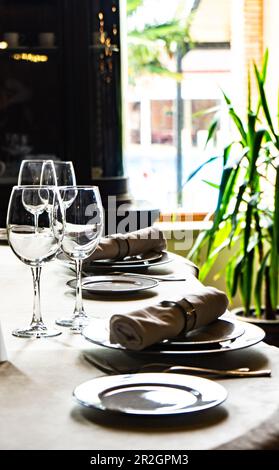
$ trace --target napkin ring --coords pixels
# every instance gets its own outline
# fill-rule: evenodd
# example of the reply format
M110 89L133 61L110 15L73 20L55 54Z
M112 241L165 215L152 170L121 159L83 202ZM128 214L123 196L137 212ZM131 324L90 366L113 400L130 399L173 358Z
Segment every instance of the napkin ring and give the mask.
M116 238L115 236L109 237L113 239L117 242L117 243L119 250L117 257L116 256L115 260L119 260L125 258L129 253L129 244L127 239L118 235Z
M176 307L180 310L184 317L185 321L184 327L183 328L179 335L184 335L188 332L192 331L195 327L197 319L196 311L195 310L193 306L190 306L190 310L185 308L185 305L183 305L183 301L162 301L160 304L164 307ZM193 322L190 328L189 327L189 322Z

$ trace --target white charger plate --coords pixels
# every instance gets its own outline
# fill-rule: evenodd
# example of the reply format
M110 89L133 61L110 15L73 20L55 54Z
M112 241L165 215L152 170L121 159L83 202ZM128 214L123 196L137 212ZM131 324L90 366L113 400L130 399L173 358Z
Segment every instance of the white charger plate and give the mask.
M139 373L135 374L129 374L100 377L90 380L76 387L73 394L77 401L83 406L117 414L153 416L174 415L188 413L192 413L204 410L214 407L224 402L227 397L227 392L225 388L219 384L210 380L204 378L181 374L167 373Z
M106 275L100 276L86 277L82 279L82 290L87 292L102 295L113 294L129 294L156 287L159 283L159 281L150 278L142 277L139 275L132 274L128 276L126 275ZM73 279L69 281L68 280L67 285L75 290L76 284L76 279Z
M163 251L154 259L145 259L139 260L139 259L134 262L127 262L123 263L122 261L111 261L108 263L106 259L104 263L103 260L93 261L89 263L84 264L83 270L89 273L99 271L119 271L123 270L126 271L129 269L146 269L151 267L155 267L160 266L172 262L175 257L170 253ZM74 262L68 257L63 253L59 253L56 258L64 264L68 266L74 266ZM145 257L148 258L148 253Z
M187 336L185 336L185 342L181 342L177 343L177 338L173 340L166 340L139 351L132 351L125 348L119 344L110 343L109 325L107 321L98 319L94 319L82 331L83 336L89 341L103 347L125 351L135 354L152 354L163 355L167 354L176 355L186 355L215 354L237 350L249 347L256 344L264 339L265 333L262 329L257 326L237 320L232 320L236 327L244 328L243 334L233 339L223 339L214 344L187 344Z
M105 265L111 265L117 263L117 264L126 265L128 266L132 264L141 264L144 262L152 262L157 261L161 259L163 255L163 252L156 252L152 251L147 253L133 256L128 256L122 259L115 261L108 259L103 259L92 261L92 264Z

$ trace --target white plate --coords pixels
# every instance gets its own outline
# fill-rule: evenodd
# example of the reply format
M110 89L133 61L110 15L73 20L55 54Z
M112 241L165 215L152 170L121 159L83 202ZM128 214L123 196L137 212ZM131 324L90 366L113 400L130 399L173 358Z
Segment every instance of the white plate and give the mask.
M128 256L120 260L117 260L117 263L117 264L126 265L128 266L132 264L132 265L137 264L141 264L144 262L152 262L157 261L162 258L163 254L162 252L156 252L152 251L145 254L138 255L134 256ZM111 260L107 259L102 259L100 260L96 260L91 263L93 264L104 265L108 265L115 264L116 262L116 261Z
M164 251L159 254L159 258L151 260L138 260L135 262L124 263L121 261L112 261L103 263L99 260L84 264L83 271L85 271L89 274L90 272L101 271L110 271L114 270L121 271L121 270L126 271L132 269L146 269L150 267L156 267L171 262L174 258L171 253L170 253ZM60 261L69 266L74 266L74 262L68 257L63 253L59 253L56 258Z
M211 345L207 344L203 345L199 344L187 344L183 343L177 344L176 341L166 340L140 351L131 351L118 344L111 343L109 339L109 325L107 321L97 319L93 319L88 326L83 329L82 334L89 341L98 345L113 349L129 351L135 354L142 354L146 353L151 354L177 354L181 355L190 354L212 354L225 352L242 349L256 344L264 339L265 333L262 329L252 324L245 323L237 320L233 321L237 327L244 328L244 333L240 336L233 340L222 341Z
M165 340L164 344L170 343L170 346L198 346L213 345L225 341L234 340L244 334L245 330L244 326L241 322L237 322L231 321L227 319L219 319L214 322L206 326L199 328L187 333L187 335L182 338L175 338L171 340Z
M95 378L76 387L73 394L77 401L84 406L96 409L120 414L131 415L157 416L170 415L198 412L221 404L227 397L227 392L224 387L217 383L204 378L196 377L188 375L163 373L139 373L135 374L118 375Z
M97 261L92 261L89 265L85 266L85 270L89 272L97 269L102 270L115 270L140 269L146 269L150 267L154 267L162 265L170 262L174 259L171 254L164 251L160 253L160 257L156 259L148 259L149 254L146 255L147 259L138 260L135 262L132 261L128 263L123 263L122 261L118 262L119 261L112 262L108 264Z
M88 292L98 294L126 294L133 293L144 290L156 287L159 283L157 280L153 279L146 278L139 275L132 274L130 275L108 275L100 276L86 277L82 279L82 289ZM76 279L73 279L69 281L68 280L67 285L75 290L76 284Z

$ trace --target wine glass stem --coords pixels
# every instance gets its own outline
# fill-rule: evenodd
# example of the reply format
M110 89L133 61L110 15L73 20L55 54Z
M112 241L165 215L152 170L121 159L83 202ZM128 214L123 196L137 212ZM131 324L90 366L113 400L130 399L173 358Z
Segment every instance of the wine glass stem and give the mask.
M77 259L79 260L76 260L76 275L77 279L76 288L76 301L75 305L74 316L86 316L83 306L82 295L82 260Z
M40 298L40 282L41 270L41 266L37 266L35 267L31 267L33 279L34 296L33 303L33 315L31 325L34 325L43 324L41 313Z
M38 231L39 215L36 211L34 215L35 227L35 233L39 232Z

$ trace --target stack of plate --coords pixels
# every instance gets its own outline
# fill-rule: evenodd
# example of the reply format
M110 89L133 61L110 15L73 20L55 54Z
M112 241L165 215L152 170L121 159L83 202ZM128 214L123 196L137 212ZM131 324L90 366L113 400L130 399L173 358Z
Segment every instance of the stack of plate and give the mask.
M193 331L182 337L166 340L151 346L141 351L132 352L136 354L183 355L218 354L241 349L249 347L263 340L265 334L262 329L252 324L245 323L241 321L224 318L220 318L209 325ZM120 350L126 350L122 345L111 343L109 337L109 323L102 320L95 319L83 331L83 336L89 341L103 347Z
M155 373L122 374L97 378L84 383L75 388L74 396L78 402L84 406L110 413L131 416L166 416L204 411L223 403L227 397L227 391L223 386L211 380L190 375L169 373ZM198 355L217 354L246 348L260 342L266 334L259 327L224 317L209 325L196 330L183 337L163 341L144 350L132 353L140 355L149 354L157 355L156 359L163 355ZM100 320L95 320L83 330L83 336L89 341L102 347L125 351L121 345L111 343L109 337L109 324Z
M165 251L157 252L152 251L145 254L138 255L134 256L128 256L120 260L115 261L106 259L92 261L90 266L93 268L110 269L124 269L124 270L128 268L143 269L150 267L158 266L164 264L169 263L172 259L171 255Z
M165 416L197 412L220 405L227 398L227 392L223 386L208 379L186 375L153 372L151 373L121 374L93 379L78 386L74 391L75 398L82 405L107 412L136 416ZM152 355L154 362L162 362L169 354L173 358L180 357L212 355L221 354L249 347L263 340L265 334L263 330L257 326L232 319L226 315L211 324L191 332L186 335L163 341L141 351L131 351L144 361L145 355ZM123 274L116 275L94 276L83 281L83 289L95 293L128 293L157 286L157 281L135 274ZM171 257L167 252L161 253L152 253L142 256L128 258L115 262L108 260L93 261L89 269L115 270L119 271L157 266L171 261ZM101 347L130 353L123 346L110 342L109 325L107 321L94 319L82 332L85 339ZM75 287L75 280L69 282L70 287Z
M125 270L128 268L141 269L145 269L149 267L154 267L162 265L170 262L173 260L173 256L169 253L165 251L157 252L152 251L145 254L134 256L130 256L126 257L121 260L114 260L104 259L92 261L89 265L87 263L87 269L115 270L115 269L119 270L121 269ZM57 259L67 264L74 264L64 253L58 253Z

